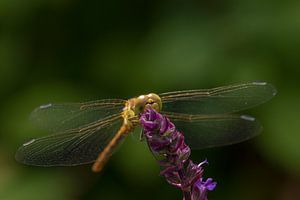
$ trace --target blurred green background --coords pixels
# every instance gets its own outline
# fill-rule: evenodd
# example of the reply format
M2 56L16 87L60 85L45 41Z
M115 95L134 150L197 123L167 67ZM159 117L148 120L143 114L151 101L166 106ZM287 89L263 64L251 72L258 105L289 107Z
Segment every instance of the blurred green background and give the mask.
M107 98L126 98L149 92L163 92L184 89L206 88L254 80L263 80L272 83L278 90L278 94L271 102L245 112L256 116L264 126L263 134L253 140L232 146L202 151L193 151L193 160L199 162L206 158L211 162L206 168L205 176L213 177L218 183L217 189L209 194L210 199L264 199L295 200L300 198L300 95L299 91L300 77L300 2L295 0L281 1L256 0L206 1L151 1L43 0L0 0L0 138L0 200L16 200L55 199L59 200L90 199L181 199L181 192L167 184L163 178L159 176L159 168L146 145L130 137L125 142L122 147L112 158L102 173L93 175L89 165L74 167L44 168L23 166L14 160L14 154L19 145L30 138L44 134L29 123L28 116L35 107L48 102L73 102Z

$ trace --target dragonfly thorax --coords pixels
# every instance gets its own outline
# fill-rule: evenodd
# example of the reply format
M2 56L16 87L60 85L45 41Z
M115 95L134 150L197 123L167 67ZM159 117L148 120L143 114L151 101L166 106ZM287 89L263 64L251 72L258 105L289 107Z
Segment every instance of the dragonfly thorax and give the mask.
M135 98L132 98L127 101L124 109L123 116L125 120L125 122L128 121L130 121L131 118L135 118L139 116L139 114L143 112L145 109L150 108L154 109L159 112L162 108L162 104L161 99L158 95L154 93L151 93L147 95L141 95Z

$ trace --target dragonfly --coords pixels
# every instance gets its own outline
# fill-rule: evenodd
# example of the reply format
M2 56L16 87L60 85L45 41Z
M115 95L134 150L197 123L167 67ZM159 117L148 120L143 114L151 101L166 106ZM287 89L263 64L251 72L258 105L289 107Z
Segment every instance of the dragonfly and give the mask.
M119 99L111 99L99 100L81 103L66 103L48 104L40 106L33 111L30 118L36 125L49 131L51 134L40 138L32 139L20 146L15 156L16 160L27 165L42 166L70 166L93 163L92 169L95 173L101 171L104 166L122 140L140 126L139 115L146 109L150 107L154 109L167 117L174 123L178 130L182 131L185 135L185 142L193 149L201 149L229 145L245 141L255 136L261 132L262 128L261 124L253 117L236 113L259 105L266 102L276 95L276 90L271 84L264 82L247 82L249 83L236 84L208 89L201 89L170 92L159 94L152 93L145 95L141 95L127 100Z

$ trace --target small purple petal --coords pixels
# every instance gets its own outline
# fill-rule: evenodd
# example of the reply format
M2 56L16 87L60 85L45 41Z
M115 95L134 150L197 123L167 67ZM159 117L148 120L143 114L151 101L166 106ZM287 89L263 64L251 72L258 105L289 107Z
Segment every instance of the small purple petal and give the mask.
M142 121L143 125L145 130L149 131L156 130L157 129L159 125L157 123L150 121Z
M214 190L217 184L215 181L214 183L212 178L208 178L204 183L202 178L201 181L204 186L205 188L206 186L206 189L210 191Z
M157 119L158 117L156 113L153 109L147 109L146 112L147 116L146 114L148 120L153 121Z
M216 182L212 182L214 181L210 178L209 178L205 181L204 182L202 178L195 182L195 183L192 190L192 200L207 200L207 192L210 191L214 190L217 184Z
M165 133L168 129L170 123L168 119L166 118L165 117L162 121L161 119L160 130L159 129L160 133Z

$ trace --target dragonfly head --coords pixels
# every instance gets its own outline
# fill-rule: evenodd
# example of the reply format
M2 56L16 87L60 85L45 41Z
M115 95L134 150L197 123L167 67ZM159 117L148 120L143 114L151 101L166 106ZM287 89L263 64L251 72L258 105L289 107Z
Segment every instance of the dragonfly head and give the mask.
M151 108L159 112L160 110L161 112L162 107L162 103L161 99L158 95L154 93L149 93L151 94L146 95L146 102L144 106L143 111L148 108Z
M151 93L147 95L140 95L139 97L128 100L128 104L127 106L136 114L134 115L138 115L145 110L145 109L150 108L154 109L159 112L162 108L162 104L161 99L158 95L154 93Z

